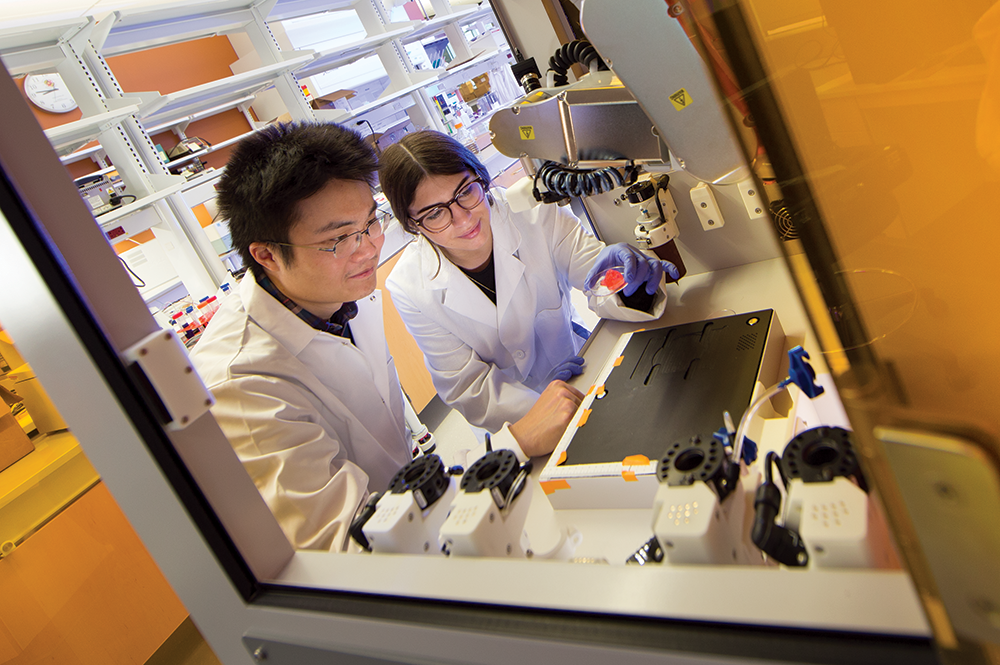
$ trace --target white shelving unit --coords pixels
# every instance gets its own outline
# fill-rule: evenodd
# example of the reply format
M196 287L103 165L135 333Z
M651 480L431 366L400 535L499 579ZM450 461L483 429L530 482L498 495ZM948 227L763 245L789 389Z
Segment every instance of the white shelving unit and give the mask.
M118 171L128 192L138 199L98 218L101 227L109 230L125 224L129 238L148 222L155 234L160 225L177 223L184 232L173 229L171 238L189 238L195 245L178 250L185 255L176 265L196 266L195 274L185 274L179 266L180 278L193 295L203 296L228 277L218 261L190 208L213 193L201 185L214 182L222 171L199 174L186 182L169 175L148 136L170 130L182 137L190 123L236 108L247 116L251 129L168 164L175 166L232 145L264 126L249 115L251 106L275 89L293 120L349 121L409 96L402 107L416 124L444 130L442 121L424 89L444 78L488 60L496 52L472 54L460 26L491 14L491 6L453 9L446 0L434 0L435 15L428 20L394 23L389 20L390 7L378 0L211 0L196 3L171 1L126 4L102 16L80 16L50 21L25 19L9 24L0 16L0 56L12 75L54 70L60 72L83 111L83 119L46 132L65 165L88 158L98 162L100 172ZM122 92L105 58L217 35L236 35L242 33L249 37L257 64L221 79L168 94ZM378 56L390 78L389 88L377 99L350 110L311 110L299 87L299 80L339 68L373 55ZM322 50L279 49L270 27L276 22L350 8L357 12L367 34L362 40ZM458 57L467 61L449 70L419 71L407 59L405 46L442 32L448 36ZM157 214L143 212L155 205ZM204 192L192 198L184 192ZM97 139L101 143L83 147Z
M422 22L414 21L409 24L414 30L403 40L403 44L415 42L440 32L446 27L455 23L469 18L474 14L478 12L478 8L459 10L450 14L440 15Z
M375 53L382 46L391 41L402 37L412 32L414 28L407 26L371 36L359 41L340 47L336 47L316 53L315 59L293 72L300 78L308 77L350 64Z
M181 191L187 183L182 181L158 190L154 193L131 202L97 218L101 227L106 230L113 227L123 219L132 215L168 197Z
M86 117L80 120L55 127L45 131L47 137L60 156L68 155L80 147L96 139L99 134L115 126L123 119L138 112L140 107L134 105L129 105L114 111Z
M270 86L278 75L289 72L313 60L314 54L299 54L284 62L264 66L257 69L228 77L180 91L161 96L160 103L151 104L151 111L141 114L146 124L168 125L177 123L209 106L222 110L236 106L245 98Z

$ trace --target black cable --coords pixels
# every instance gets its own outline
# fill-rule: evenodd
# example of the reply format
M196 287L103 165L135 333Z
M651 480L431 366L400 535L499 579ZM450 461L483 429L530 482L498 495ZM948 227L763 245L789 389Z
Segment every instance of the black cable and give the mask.
M132 200L127 203L131 203L136 200L136 196L131 194L122 194L112 193L109 198L109 204L116 207L122 205L122 199L129 196Z
M572 169L556 162L546 161L537 171L534 180L533 194L535 199L544 203L551 203L565 198L591 196L609 192L616 188L630 184L638 177L638 170L629 162L624 168L624 174L615 167L606 167L598 169ZM542 194L537 186L540 180L548 191Z
M608 66L600 57L597 51L588 40L575 40L559 47L549 61L549 70L554 72L553 86L559 86L568 85L568 69L574 64L579 63L589 68L594 61L598 61L598 70L603 71L608 70Z
M780 471L780 456L772 451L766 454L763 472L763 480L755 495L754 508L754 520L751 531L751 541L766 555L782 564L792 567L803 567L808 564L809 558L805 545L797 532L784 526L775 523L781 509L781 494L773 481L772 465L778 465Z
M118 256L119 259L128 272L130 273L135 280L138 280L139 284L135 285L141 288L147 286L143 279L136 274L128 265L126 261L120 256Z
M373 143L377 153L380 155L381 154L381 150L380 146L376 137L376 133L373 128L370 122L365 119L363 119L355 122L356 126L359 126L363 124L367 124L370 131L373 139Z

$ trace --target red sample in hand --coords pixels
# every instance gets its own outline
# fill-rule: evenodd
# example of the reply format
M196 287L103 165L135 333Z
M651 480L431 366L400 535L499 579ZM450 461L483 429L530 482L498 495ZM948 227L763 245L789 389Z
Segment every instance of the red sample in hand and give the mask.
M615 292L622 288L625 284L625 279L621 272L614 270L608 270L603 278L602 285L612 292Z

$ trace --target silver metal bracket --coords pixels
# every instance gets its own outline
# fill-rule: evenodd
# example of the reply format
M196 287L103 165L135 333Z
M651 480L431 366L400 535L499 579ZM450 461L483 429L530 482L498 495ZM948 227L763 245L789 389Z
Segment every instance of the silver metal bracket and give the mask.
M214 403L214 399L189 360L185 346L173 330L158 330L123 352L122 356L136 379L148 383L147 388L159 398L162 418L167 429L172 430L183 429L207 412Z

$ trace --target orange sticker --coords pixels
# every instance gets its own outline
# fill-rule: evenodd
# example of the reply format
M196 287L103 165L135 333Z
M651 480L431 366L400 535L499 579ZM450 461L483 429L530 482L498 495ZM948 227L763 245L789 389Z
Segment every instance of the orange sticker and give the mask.
M589 395L595 390L595 385L592 385L588 390L586 394Z
M617 357L615 361L614 366L617 367L623 362L624 357L623 355L618 357Z
M637 482L636 474L632 471L622 471L622 477L624 481L629 482Z
M650 462L649 458L640 454L635 455L630 455L623 459L622 464L624 466L639 466L637 465L647 466Z
M585 409L577 425L578 428L583 427L586 423L592 410L593 409Z
M602 384L598 387L597 388L596 393L596 397L598 397L602 396L605 392L605 388L604 384Z
M567 457L566 451L562 451L559 456L558 461L557 459L556 465L560 465L566 461Z
M559 480L545 481L540 482L541 487L546 495L553 494L556 490L565 489L571 489L569 483L564 478Z

